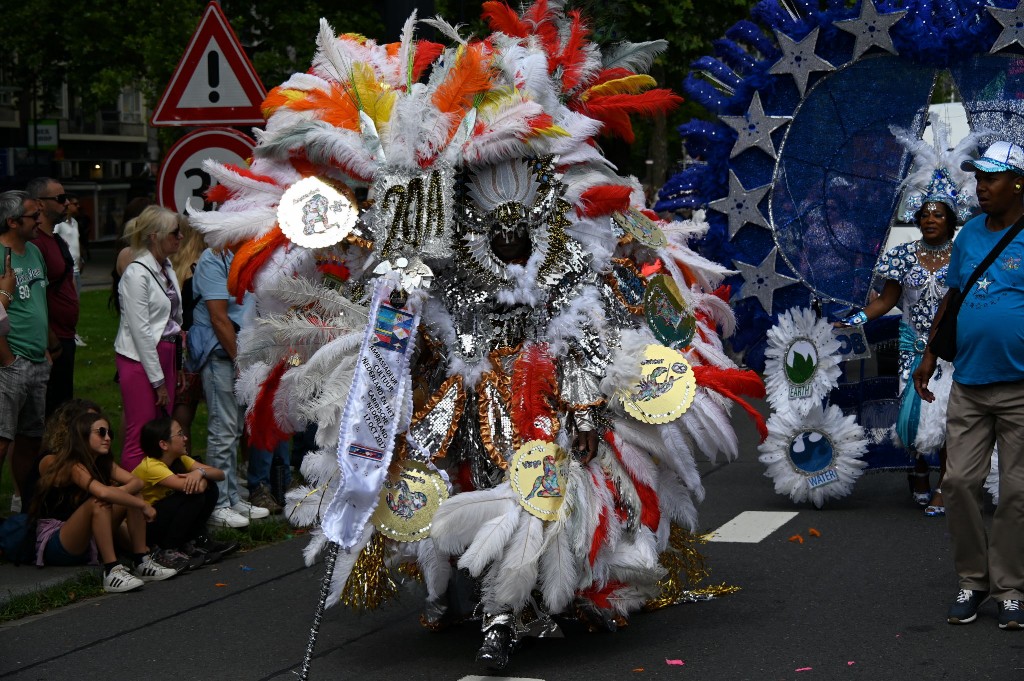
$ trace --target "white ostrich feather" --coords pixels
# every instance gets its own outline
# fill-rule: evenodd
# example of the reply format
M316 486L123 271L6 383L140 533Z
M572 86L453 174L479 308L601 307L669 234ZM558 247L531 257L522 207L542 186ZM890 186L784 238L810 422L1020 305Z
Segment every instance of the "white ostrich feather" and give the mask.
M596 272L603 273L609 271L610 259L614 254L615 239L611 227L611 220L606 216L595 218L588 218L582 217L573 221L570 226L566 228L566 232L583 246L585 251L591 256L592 267Z
M592 573L593 581L602 587L606 584L610 577L610 566L607 559L614 546L618 545L622 532L622 525L618 519L615 508L615 502L611 492L605 483L605 476L600 463L595 458L587 467L592 474L591 481L597 514L604 516L607 533L599 545L593 547L593 540L597 538L593 536L588 544L586 556L596 548L596 557L592 566Z
M959 190L959 197L968 205L976 205L975 192L976 181L974 173L961 170L961 163L971 158L970 154L978 144L981 134L973 132L965 137L953 148L950 144L950 128L936 112L929 115L932 131L933 142L929 143L907 130L890 124L890 131L901 145L913 156L914 169L900 184L922 194L931 182L934 172L939 168L944 168Z
M325 18L321 18L316 44L317 48L312 65L313 73L321 77L340 83L348 82L351 76L355 59L348 46L345 42L338 39L335 31Z
M283 194L285 188L280 186L240 174L236 171L230 169L225 165L211 159L203 161L203 168L217 181L233 190L240 192L244 195L253 194L260 194L268 201L277 202Z
M458 30L465 25L461 24L452 25L440 16L438 15L433 18L421 19L421 23L427 24L452 41L463 45L467 44L467 40L461 37Z
M618 448L622 464L629 473L631 477L646 486L656 489L657 485L657 471L656 467L648 454L620 437L616 437L616 444Z
M479 577L490 563L501 559L505 547L520 523L520 504L508 504L506 513L490 520L481 525L469 546L458 561L458 566L469 571L472 576Z
M544 522L521 509L522 518L504 551L501 561L489 570L484 587L483 600L488 611L495 612L495 606L511 606L517 613L530 598L530 593L537 585L539 569L540 549L543 543L544 531Z
M565 513L567 538L573 551L578 555L584 555L589 547L589 541L592 536L597 523L597 513L593 506L593 496L591 491L590 471L574 460L570 464L567 475L566 490L566 496L559 513Z
M249 405L249 411L260 389L271 369L271 365L264 362L255 362L240 370L234 386L234 393L240 404ZM242 339L240 335L239 340L240 346Z
M525 56L515 64L514 79L515 86L519 89L528 93L530 97L539 103L550 113L554 111L561 106L555 86L549 74L547 55L537 50Z
M715 396L705 389L699 388L699 394L687 414L692 417L686 424L699 423L699 431L704 438L702 442L702 449L709 461L715 462L718 454L723 454L728 462L735 460L739 454L738 438L732 424L728 410L716 400Z
M457 555L463 552L471 543L482 525L491 520L508 514L518 503L509 483L505 482L491 489L460 493L445 500L440 506L434 516L431 531L431 536L441 553L448 555Z
M583 329L589 328L604 336L607 325L599 292L595 287L587 286L581 289L580 294L548 322L546 335L549 354L555 358L562 358L569 350L574 341L579 338Z
M410 86L412 63L415 48L414 35L415 26L417 19L417 10L413 9L411 14L404 23L400 39L400 46L395 64L396 68L395 78L391 85L395 86Z
M654 587L643 588L636 585L626 585L615 590L608 598L609 603L613 611L621 615L627 615L640 609L649 601L657 595L657 589Z
M578 574L577 557L571 548L566 521L561 519L546 524L544 531L544 544L540 559L540 577L541 590L545 604L554 613L563 611L572 601Z
M666 518L692 532L697 530L698 514L693 496L690 490L679 476L663 463L659 466L658 489L658 496L664 524Z
M276 211L266 208L235 212L207 212L194 209L190 205L187 210L190 223L193 227L202 233L208 246L217 249L240 242L261 237L273 228L277 222Z
M325 92L329 92L331 88L331 84L326 80L316 75L303 72L295 72L279 87L283 90L289 89L303 91L321 90Z
M668 43L665 39L642 42L621 42L605 54L602 58L604 68L614 68L619 67L628 69L637 73L646 73L653 63L654 58L668 47Z
M695 461L693 450L688 442L687 438L675 423L661 427L660 433L665 444L665 453L661 461L673 470L687 486L697 503L703 502L705 493Z
M310 540L303 551L304 560L307 567L312 566L326 544L326 537L318 527L310 533Z
M353 302L337 291L304 278L279 277L274 283L260 289L260 295L273 297L288 307L302 307L313 304L326 316L342 316L354 327L364 327L368 320L368 307Z
M338 473L336 447L328 449L318 449L305 455L300 468L303 478L317 486L324 484Z
M421 570L429 598L434 599L440 598L446 593L452 569L448 559L439 555L434 543L429 538L414 542L416 549L416 561Z
M693 286L690 290L696 305L697 309L709 315L717 325L722 327L722 337L729 337L734 333L736 322L735 314L728 302L711 293L707 293ZM712 341L721 347L721 340L713 327L708 329ZM724 364L715 362L716 365L734 367L735 363L730 360Z
M649 528L641 526L635 533L624 535L609 556L608 562L611 575L615 580L650 587L655 585L668 571L659 564L656 536Z

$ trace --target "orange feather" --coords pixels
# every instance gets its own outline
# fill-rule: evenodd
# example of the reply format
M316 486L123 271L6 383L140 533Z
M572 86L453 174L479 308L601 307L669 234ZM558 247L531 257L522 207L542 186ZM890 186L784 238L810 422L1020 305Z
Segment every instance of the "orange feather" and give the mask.
M278 247L286 245L288 240L281 231L279 226L275 226L272 230L262 237L247 243L238 250L232 263L228 278L228 291L236 297L237 302L241 304L246 292L253 290L253 283L257 273Z
M359 125L358 108L348 92L341 86L334 84L329 94L319 90L314 90L307 93L305 98L291 104L290 108L299 111L315 111L322 120L336 127L359 131Z

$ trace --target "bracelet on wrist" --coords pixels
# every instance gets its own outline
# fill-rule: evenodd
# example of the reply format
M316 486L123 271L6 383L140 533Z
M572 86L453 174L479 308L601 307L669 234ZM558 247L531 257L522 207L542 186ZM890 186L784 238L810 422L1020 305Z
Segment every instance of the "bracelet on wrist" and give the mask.
M6 290L0 289L0 294L1 294L6 297L9 301L13 302L13 298L12 293Z
M843 319L842 323L849 326L857 326L865 324L868 320L866 313L862 310Z

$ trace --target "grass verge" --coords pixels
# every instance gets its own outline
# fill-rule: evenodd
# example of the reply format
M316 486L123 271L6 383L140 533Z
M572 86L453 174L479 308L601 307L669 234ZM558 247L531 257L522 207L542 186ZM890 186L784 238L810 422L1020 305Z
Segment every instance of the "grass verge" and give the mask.
M103 594L102 578L98 570L84 570L66 581L49 587L41 591L13 596L10 600L0 606L0 624L48 611Z

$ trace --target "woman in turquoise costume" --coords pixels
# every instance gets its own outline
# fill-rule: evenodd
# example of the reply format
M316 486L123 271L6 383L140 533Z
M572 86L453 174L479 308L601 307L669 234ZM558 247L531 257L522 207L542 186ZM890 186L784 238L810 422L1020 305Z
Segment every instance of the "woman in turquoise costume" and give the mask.
M928 516L944 516L941 482L945 469L945 416L953 365L941 361L940 393L934 403L924 404L918 398L909 379L922 357L935 313L947 290L946 273L956 227L970 214L973 192L966 185L972 180L959 169L959 158L975 141L971 135L948 153L948 131L938 119L932 119L935 147L901 130L893 129L894 134L915 157L916 172L909 176L906 183L914 193L907 200L908 210L901 216L905 222L913 221L921 231L920 239L895 246L880 257L874 274L885 282L881 293L862 310L843 320L847 325L860 324L878 318L898 306L902 312L899 340L899 375L901 400L896 429L901 440L914 457L914 470L907 475L912 495ZM937 451L940 459L939 481L934 490L930 487L928 455Z

